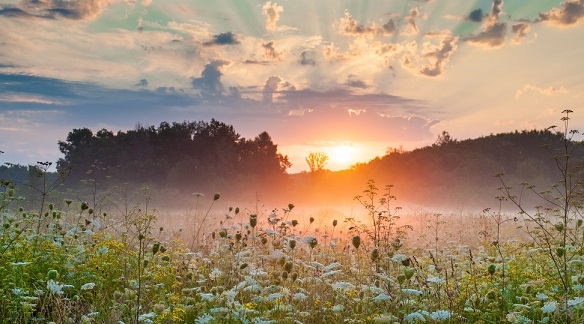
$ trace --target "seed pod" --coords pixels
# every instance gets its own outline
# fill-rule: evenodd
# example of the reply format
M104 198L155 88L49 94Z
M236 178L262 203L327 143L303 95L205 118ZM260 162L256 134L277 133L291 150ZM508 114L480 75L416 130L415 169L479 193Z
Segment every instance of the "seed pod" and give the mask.
M293 268L293 263L289 261L285 263L284 268L287 272L291 272L291 271Z
M374 262L378 260L379 258L379 250L376 248L374 248L371 252L371 260Z
M404 274L405 278L409 280L415 273L415 269L409 267L405 267L407 268L404 268Z
M152 253L154 256L157 252L158 253L160 246L160 244L158 243L154 243L152 247Z
M308 243L309 243L310 248L312 249L317 246L317 242L318 243L316 238L311 238Z
M310 217L309 220L310 223L312 224L314 221L315 220L314 217Z
M250 214L249 221L251 227L254 228L256 227L257 223L257 215L255 214Z
M336 227L338 223L338 222L335 218L335 221L334 219L332 223L333 227Z
M220 194L219 193L215 193L213 197L214 202L215 201L219 199L220 198Z
M237 242L241 241L242 237L242 236L241 232L238 231L235 236Z
M361 240L360 236L357 235L352 237L352 245L357 249L358 249L361 243Z
M290 248L293 249L295 248L297 243L296 240L290 240L288 243Z
M268 240L266 237L262 237L261 239L261 243L264 245L267 244Z
M489 265L487 269L489 274L492 275L494 274L496 270L496 266L494 264L490 264L492 265Z

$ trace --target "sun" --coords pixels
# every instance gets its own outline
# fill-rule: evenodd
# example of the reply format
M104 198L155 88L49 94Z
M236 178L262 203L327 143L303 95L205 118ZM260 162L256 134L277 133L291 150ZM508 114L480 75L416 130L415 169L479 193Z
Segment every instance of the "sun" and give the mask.
M339 146L335 146L330 149L330 158L331 162L337 164L342 165L346 165L354 162L355 154L355 150L353 147L345 145L341 145Z

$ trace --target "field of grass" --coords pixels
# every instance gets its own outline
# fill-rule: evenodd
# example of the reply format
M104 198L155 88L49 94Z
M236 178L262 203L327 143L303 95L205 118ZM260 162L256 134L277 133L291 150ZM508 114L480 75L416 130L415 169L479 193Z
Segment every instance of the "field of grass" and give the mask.
M196 226L209 216L205 209L192 217L193 228L179 235L177 229L159 227L154 210L148 210L148 198L117 214L97 213L87 204L71 202L45 203L42 211L27 211L17 207L23 198L8 187L2 194L0 243L0 318L13 323L49 322L62 323L442 323L547 323L582 322L584 318L584 228L581 220L575 220L567 229L550 222L548 247L541 244L531 229L516 229L527 222L514 216L486 210L480 215L444 215L421 212L414 215L390 208L392 197L388 194L379 196L374 183L370 182L361 199L364 218L316 219L297 215L293 205L268 213L251 214L230 207L221 220L206 220L216 225L201 230ZM569 243L562 244L563 233L569 234ZM211 205L220 195L203 200Z

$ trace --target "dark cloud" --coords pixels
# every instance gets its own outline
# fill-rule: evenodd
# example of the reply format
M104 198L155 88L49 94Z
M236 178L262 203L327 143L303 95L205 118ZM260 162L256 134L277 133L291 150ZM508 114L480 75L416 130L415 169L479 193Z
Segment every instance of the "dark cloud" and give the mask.
M272 103L273 101L273 95L278 89L278 87L282 79L277 76L271 76L265 82L263 90L262 89L263 101L265 103Z
M512 27L512 30L515 35L516 36L512 39L515 43L519 43L526 35L530 28L530 27L529 23L525 22L517 22L519 23L515 23Z
M111 0L77 0L73 1L63 0L21 0L16 6L4 8L0 10L0 15L11 17L26 17L49 18L53 19L62 18L73 20L81 20L92 19L98 16L109 4Z
M357 88L365 89L369 87L364 81L357 78L357 76L353 75L349 75L345 84L346 85L350 87Z
M501 12L502 12L503 0L493 0L493 2L491 14L494 17L498 17Z
M206 42L202 44L206 46L225 45L236 45L240 44L240 42L235 34L231 32L225 32L227 33L223 33L213 36L213 39L207 42Z
M315 66L316 64L316 62L314 58L312 58L312 54L314 53L307 51L303 51L300 56L300 58L299 63L302 65L310 65Z
M469 36L464 39L468 42L472 44L493 48L502 46L506 39L506 30L507 26L506 23L497 23L499 22L493 24L486 27L484 31L478 34Z
M281 57L282 53L278 52L275 48L275 42L272 40L261 45L264 51L264 57L271 60L279 60Z
M221 82L221 78L222 74L220 68L230 63L228 61L220 60L215 60L206 65L201 74L201 78L192 78L192 84L193 88L200 90L203 97L218 97L224 95L224 88Z
M143 79L139 80L134 86L137 87L148 87L149 83L147 79Z
M398 30L398 25L393 18L390 18L387 23L385 23L382 27L388 35L389 34L395 34Z
M483 10L479 8L480 9L478 9L471 11L471 12L466 19L466 20L474 22L482 22L484 17Z
M575 24L584 18L584 0L572 0L561 3L561 8L554 8L549 11L544 13L540 13L540 21L546 21L559 26L567 26Z
M245 64L260 65L268 65L271 63L268 61L261 61L250 59L248 59L242 62Z
M15 7L7 7L0 9L0 16L11 17L15 18L22 17L34 17L34 16L23 10Z
M506 39L506 34L507 24L499 22L499 16L502 11L503 1L501 0L493 0L492 9L485 21L483 25L483 31L479 34L468 36L465 40L469 43L485 47L492 48L499 47L503 45Z

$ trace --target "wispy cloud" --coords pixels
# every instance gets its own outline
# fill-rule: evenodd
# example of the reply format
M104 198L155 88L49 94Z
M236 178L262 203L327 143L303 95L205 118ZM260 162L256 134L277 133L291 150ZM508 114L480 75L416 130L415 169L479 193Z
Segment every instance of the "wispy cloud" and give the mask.
M516 93L515 97L518 98L524 95L529 92L534 92L542 95L551 96L559 94L563 94L568 93L568 89L567 89L563 86L555 87L557 86L550 86L546 88L544 88L536 86L529 84L525 84L522 88L517 90Z

